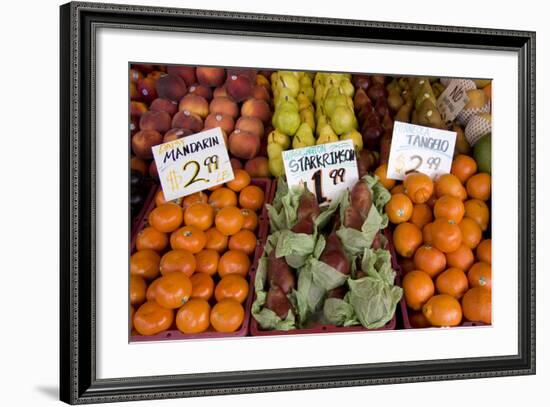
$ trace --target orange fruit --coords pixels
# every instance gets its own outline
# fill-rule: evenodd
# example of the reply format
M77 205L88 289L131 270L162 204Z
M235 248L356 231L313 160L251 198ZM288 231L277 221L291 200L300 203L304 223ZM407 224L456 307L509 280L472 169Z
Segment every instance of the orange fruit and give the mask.
M489 224L490 212L488 207L484 201L477 199L470 199L464 203L465 207L465 217L470 218L477 222L481 229L483 231L487 230Z
M158 304L165 308L171 309L178 308L187 302L191 296L192 290L192 284L188 276L183 273L175 272L173 273L169 273L159 278L156 284L156 289L154 293L154 297Z
M130 304L135 305L140 304L144 302L146 298L146 292L147 286L145 281L142 276L134 275L130 275L129 289L130 297Z
M160 232L169 233L177 229L183 223L183 215L181 207L174 203L166 203L157 207L151 211L148 218L149 224Z
M130 273L133 275L137 275L142 277L148 280L150 280L158 276L159 270L160 256L155 251L148 249L138 251L133 254L130 259Z
M195 255L196 263L196 271L210 275L214 275L217 271L219 259L220 256L218 252L212 249L203 249Z
M133 327L133 320L135 312L134 306L130 305L129 325L129 330L131 331Z
M466 190L458 177L452 174L443 174L436 180L435 185L435 189L437 197L439 198L445 195L450 195L455 197L463 201L467 198L467 194Z
M244 302L248 295L249 289L248 283L245 278L239 275L233 274L224 276L217 285L214 292L215 297L218 302L228 298L234 299L240 303Z
M174 317L173 310L164 308L154 301L148 301L139 307L134 314L133 324L136 331L141 335L154 335L160 333L169 329L172 324Z
M469 269L468 274L468 280L471 287L480 287L490 289L492 288L492 281L491 277L492 273L490 264L483 262L477 262Z
M207 202L214 208L219 209L232 206L232 207L237 206L237 194L232 190L226 187L222 187L212 192Z
M464 215L465 211L463 201L453 196L445 195L437 199L434 206L434 214L436 219L441 218L452 221L458 224L462 219Z
M460 299L468 289L468 279L464 271L458 268L449 268L442 273L438 276L435 283L436 289L439 294L447 294L452 296L457 299Z
M393 188L396 182L395 180L387 178L387 164L382 164L374 171L374 175L376 175L377 176L379 181L385 188L389 190Z
M432 279L445 269L446 263L446 258L444 254L436 248L429 245L424 245L419 247L416 251L414 255L414 261L415 269L425 271Z
M431 222L427 224L422 228L422 233L423 243L429 245L433 245L433 222Z
M253 185L249 185L242 189L239 194L239 204L241 208L257 211L263 207L264 201L264 191L257 186Z
M462 320L462 311L460 303L452 296L444 294L434 296L423 305L422 312L431 325L441 327L456 326L460 324Z
M224 299L215 304L210 313L210 322L212 326L216 331L221 332L228 333L237 331L242 324L245 312L243 306L237 301L233 299Z
M229 238L228 246L230 250L240 250L244 252L248 255L250 255L255 251L257 244L257 239L255 234L249 230L243 229L238 232Z
M476 258L477 256L478 261L482 261L491 264L491 239L484 239L478 246L476 250Z
M478 173L469 178L466 184L467 193L470 197L475 199L479 199L483 201L487 201L491 195L491 176L486 173Z
M433 221L432 232L433 245L442 252L447 253L456 251L460 246L462 239L461 231L458 225L452 221L440 218Z
M472 251L469 247L462 243L461 244L458 249L452 252L446 253L447 265L450 267L458 268L464 271L468 270L474 262L474 256Z
M482 237L482 232L480 227L477 222L469 218L465 218L458 224L461 231L462 237L462 243L469 247L471 249L475 249L481 241Z
M237 169L233 171L234 175L234 179L226 183L227 187L236 192L240 191L251 183L251 178L249 174L245 170L241 169Z
M413 205L409 197L402 193L391 195L390 199L385 206L385 211L388 216L390 222L397 224L408 221L411 217L413 212Z
M155 197L155 206L157 206L157 207L167 203L166 198L165 200L164 194L162 189L160 189L156 192Z
M212 278L209 274L201 272L197 272L191 276L190 281L191 279L192 287L191 298L198 298L203 299L207 301L212 297L214 290L214 282Z
M491 324L492 302L492 297L491 290L481 287L473 287L465 293L462 299L462 307L465 319L474 322L482 322L487 324Z
M248 209L241 209L241 213L243 216L243 220L244 220L242 228L245 229L252 231L255 231L258 225L258 218L257 214L253 211Z
M193 254L197 253L204 248L207 240L205 233L201 230L194 226L185 226L173 232L170 237L170 242L173 249L183 249L188 251Z
M414 328L426 328L431 326L430 322L429 322L421 311L412 311L408 313L408 317L410 325Z
M244 222L244 218L241 212L241 210L233 206L228 206L230 207L225 207L219 210L215 217L215 223L216 227L222 234L226 236L230 236L236 234L242 227Z
M422 244L422 232L417 226L413 224L408 222L404 222L399 224L395 229L393 233L393 243L398 254L399 254L403 257L412 257L417 248Z
M222 278L227 275L232 274L237 274L246 277L248 273L250 266L250 260L248 256L243 251L237 250L227 250L221 257L218 264L218 273Z
M195 298L190 300L182 306L179 309L176 315L176 325L179 331L185 334L197 334L206 331L210 325L209 319L211 310L209 304L205 299Z
M406 274L403 279L402 284L403 291L406 303L411 308L416 311L420 310L426 301L434 295L434 285L430 276L423 271L417 270L413 270Z
M208 197L204 192L200 191L195 193L194 193L184 197L182 202L182 206L184 210L185 209L196 203L208 203Z
M184 214L184 219L185 225L190 226L194 226L203 231L207 230L212 226L214 219L214 208L208 204L204 203L196 203L185 209Z
M151 282L147 288L146 293L146 301L151 301L155 299L155 294L157 283L158 285L159 278L157 278Z
M415 224L417 226L421 229L427 224L433 221L433 216L432 209L425 203L420 204L416 204L413 206L413 210L411 218L409 219L411 223Z
M451 170L451 174L455 175L461 182L464 185L468 179L477 172L477 164L475 160L471 157L463 154L458 154L454 159L452 163Z
M390 192L392 195L400 193L406 193L404 185L401 183L396 185L392 188L391 188Z
M428 199L429 200L425 203L433 210L434 207L437 200L437 196L435 194L431 194L433 195Z
M149 249L154 250L158 252L163 251L167 247L168 243L168 236L152 227L146 227L137 234L136 241L136 247L138 251Z
M216 251L219 253L224 251L227 247L228 241L228 237L220 232L216 227L211 227L213 228L208 229L205 233L207 240L205 247L207 249L211 249Z
M433 182L430 177L425 174L421 173L409 173L406 177L403 183L407 194L414 204L419 204L424 203L428 201L433 194L434 186Z
M174 272L181 272L189 277L195 272L196 268L196 262L195 258L192 253L184 249L176 249L168 252L163 255L160 261L160 271L162 275L165 275Z

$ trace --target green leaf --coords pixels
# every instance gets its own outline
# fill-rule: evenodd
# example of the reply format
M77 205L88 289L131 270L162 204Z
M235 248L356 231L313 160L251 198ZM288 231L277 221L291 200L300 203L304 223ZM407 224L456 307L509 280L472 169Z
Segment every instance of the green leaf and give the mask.
M290 230L279 230L276 246L276 256L280 258L284 256L288 264L292 267L296 269L302 266L313 252L315 248L316 240L316 236L302 233L295 233Z

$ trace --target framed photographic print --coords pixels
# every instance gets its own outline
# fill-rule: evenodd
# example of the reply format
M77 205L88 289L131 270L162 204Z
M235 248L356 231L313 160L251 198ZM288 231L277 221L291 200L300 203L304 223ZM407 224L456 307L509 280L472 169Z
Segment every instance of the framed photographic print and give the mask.
M61 400L72 404L458 379L535 374L535 33L488 29L87 3L61 5L61 271Z

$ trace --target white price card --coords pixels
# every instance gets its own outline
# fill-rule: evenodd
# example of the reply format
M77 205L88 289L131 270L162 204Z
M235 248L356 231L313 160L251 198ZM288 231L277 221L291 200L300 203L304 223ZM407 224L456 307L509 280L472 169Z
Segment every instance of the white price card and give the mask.
M343 191L352 187L358 180L358 170L355 150L351 139L337 142L284 151L283 158L286 176L289 187L305 184L309 190L317 196L318 204L329 203L334 199L338 199Z
M461 80L453 79L441 94L437 100L437 108L445 122L452 122L455 118L463 109L469 100L465 88L467 81Z
M395 121L394 125L388 165L387 177L391 179L402 180L410 172L416 171L424 173L433 178L446 173L450 173L457 133L443 130L400 122Z
M184 196L233 180L234 176L221 128L214 128L156 146L152 148L154 158L165 199L169 201Z

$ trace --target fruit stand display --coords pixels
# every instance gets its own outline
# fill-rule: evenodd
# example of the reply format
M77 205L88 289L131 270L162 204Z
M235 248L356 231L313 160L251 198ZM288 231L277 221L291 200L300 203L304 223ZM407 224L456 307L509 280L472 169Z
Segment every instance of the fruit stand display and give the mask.
M130 71L130 115L132 240L130 254L130 336L132 341L361 331L491 324L491 81L441 78L208 67L132 64ZM214 128L221 128L235 178L222 184L166 202L151 148ZM305 182L291 186L285 175L284 151L314 147L347 140L354 155L358 176L343 194L327 202ZM409 123L429 129L449 130L457 134L449 170L432 176L410 167L399 180L392 178L392 141L397 123ZM464 103L449 121L438 100L451 85L464 90Z

